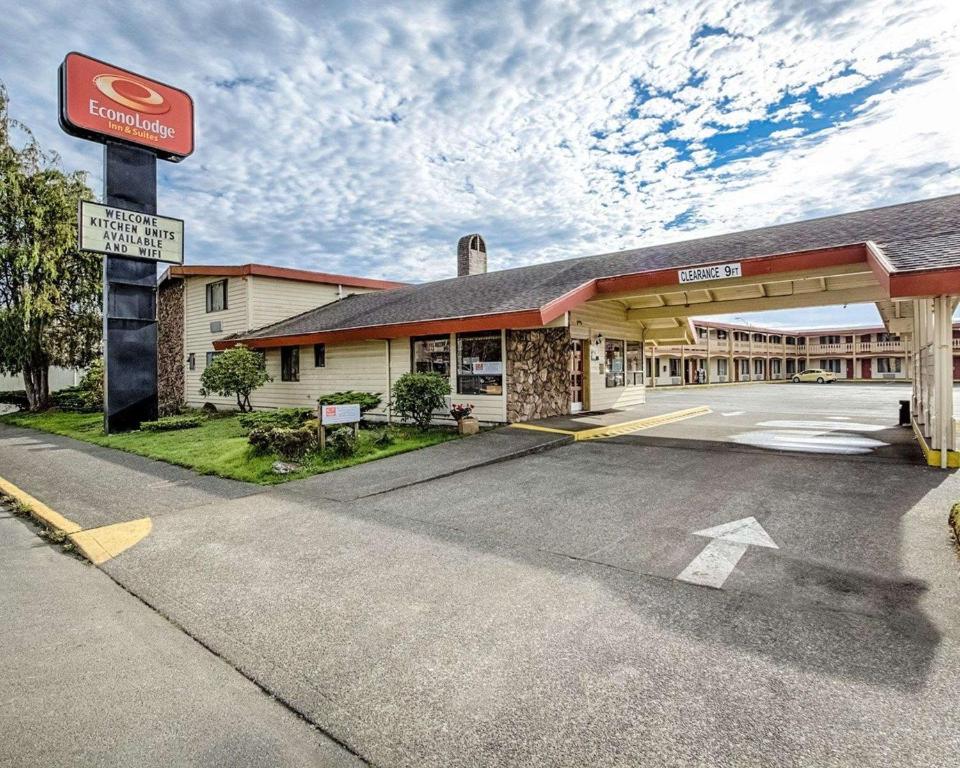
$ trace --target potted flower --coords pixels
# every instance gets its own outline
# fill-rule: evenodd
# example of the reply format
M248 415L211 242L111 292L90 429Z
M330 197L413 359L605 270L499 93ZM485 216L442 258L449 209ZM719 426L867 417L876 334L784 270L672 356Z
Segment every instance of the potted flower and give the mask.
M479 429L479 424L477 420L470 415L475 407L471 404L451 404L450 413L458 425L458 430L461 435L469 435L478 433Z

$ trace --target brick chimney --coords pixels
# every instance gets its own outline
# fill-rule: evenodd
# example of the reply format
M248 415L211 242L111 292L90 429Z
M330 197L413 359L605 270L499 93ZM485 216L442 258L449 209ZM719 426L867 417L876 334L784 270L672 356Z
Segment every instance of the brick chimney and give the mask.
M458 277L462 276L487 273L487 255L485 242L480 234L471 234L463 237L458 241L457 255Z

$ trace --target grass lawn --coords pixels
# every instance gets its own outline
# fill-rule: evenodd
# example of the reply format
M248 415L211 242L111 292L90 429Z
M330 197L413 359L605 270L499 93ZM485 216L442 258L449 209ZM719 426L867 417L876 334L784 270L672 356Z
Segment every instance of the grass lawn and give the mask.
M0 416L0 422L49 432L183 466L204 474L210 474L260 484L273 484L333 470L436 444L459 437L450 429L436 428L423 432L408 426L390 426L395 441L384 447L373 446L373 430L360 429L357 453L344 459L316 454L302 460L302 470L286 475L277 475L271 471L271 465L279 458L272 454L258 454L253 451L235 415L211 419L196 428L164 432L133 432L105 436L102 427L103 415L51 411L42 413L16 413Z

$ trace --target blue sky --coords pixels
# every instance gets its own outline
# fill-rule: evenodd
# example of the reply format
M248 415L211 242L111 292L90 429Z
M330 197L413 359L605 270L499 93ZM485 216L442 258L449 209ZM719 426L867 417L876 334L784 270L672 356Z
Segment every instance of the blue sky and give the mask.
M63 135L56 123L56 68L66 51L81 51L179 86L193 94L197 115L197 151L181 164L160 163L160 213L186 219L188 263L257 262L416 281L453 275L456 240L467 231L484 234L494 269L635 247L960 191L960 2L884 0L620 3L540 2L282 3L67 3L39 0L5 9L0 25L4 49L0 77L9 89L13 114L30 125L46 147L60 152L67 168L86 168L98 190L101 147ZM749 316L756 323L814 326L876 321L871 305Z

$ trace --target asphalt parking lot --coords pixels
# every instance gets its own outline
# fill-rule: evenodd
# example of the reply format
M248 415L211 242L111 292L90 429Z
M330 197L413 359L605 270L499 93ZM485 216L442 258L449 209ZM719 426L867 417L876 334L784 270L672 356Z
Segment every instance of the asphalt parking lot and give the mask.
M708 403L713 413L633 435L570 444L405 485L384 460L351 475L352 492L305 481L159 514L150 536L103 567L112 577L356 754L375 765L418 766L527 765L943 766L954 760L960 745L955 671L960 663L960 610L957 556L946 533L945 512L960 496L957 475L918 464L912 445L885 438L868 452L784 450L781 445L749 445L734 439L749 432L798 430L804 437L886 435L896 424L897 387L750 386L651 393L651 399L675 399L679 408ZM698 568L721 581L709 587L689 574Z

